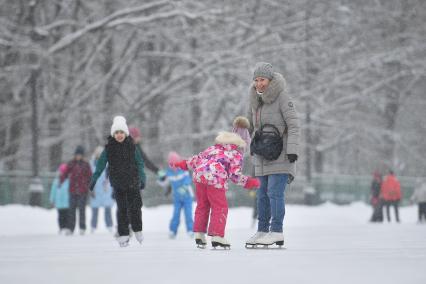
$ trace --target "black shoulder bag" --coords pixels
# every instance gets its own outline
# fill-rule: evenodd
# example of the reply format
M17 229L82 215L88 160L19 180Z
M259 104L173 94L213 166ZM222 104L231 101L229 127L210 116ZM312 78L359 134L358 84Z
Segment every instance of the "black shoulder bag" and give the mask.
M250 151L251 155L256 154L263 157L267 160L271 160L272 161L278 159L282 151L283 147L283 138L278 129L275 125L269 124L263 124L260 129L256 131L250 145ZM266 128L271 128L271 130L263 130Z

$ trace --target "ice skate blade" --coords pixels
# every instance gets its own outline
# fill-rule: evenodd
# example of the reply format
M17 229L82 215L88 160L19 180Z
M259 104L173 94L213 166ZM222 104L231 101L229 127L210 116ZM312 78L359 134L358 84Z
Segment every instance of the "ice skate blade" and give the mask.
M246 244L245 247L247 249L287 249L283 246L283 242L282 241L271 244Z
M206 244L197 244L197 248L201 249L205 249L206 248Z
M119 246L122 248L130 246L129 245L128 241L127 243L119 243Z
M217 242L212 242L212 245L213 249L219 248L226 249L224 250L229 249L230 249L230 245L228 244L224 244Z

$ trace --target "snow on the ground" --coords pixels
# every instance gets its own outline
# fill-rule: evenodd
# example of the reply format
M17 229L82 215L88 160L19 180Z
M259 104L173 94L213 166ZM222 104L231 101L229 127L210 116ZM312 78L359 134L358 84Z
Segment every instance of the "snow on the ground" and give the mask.
M230 208L226 236L233 246L230 251L208 249L202 250L196 248L193 240L186 235L183 222L177 240L168 239L168 225L172 211L172 206L161 206L154 208L143 208L144 233L145 239L141 246L133 238L128 248L119 248L112 236L103 226L102 209L99 218L100 227L96 233L66 237L57 234L56 211L17 205L0 206L0 283L186 283L240 283L244 284L297 283L426 283L426 224L417 224L417 206L401 207L401 223L372 224L368 222L372 208L359 202L346 207L329 204L313 207L287 205L285 221L285 250L248 250L244 248L244 241L255 232L252 224L250 208ZM90 219L91 211L87 209L87 225Z

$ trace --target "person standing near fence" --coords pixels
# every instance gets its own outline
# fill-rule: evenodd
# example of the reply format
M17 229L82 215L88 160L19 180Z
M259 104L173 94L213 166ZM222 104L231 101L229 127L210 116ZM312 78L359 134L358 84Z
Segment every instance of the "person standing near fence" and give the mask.
M99 208L104 208L104 217L106 226L109 232L113 232L113 225L111 209L114 204L114 200L112 197L112 189L109 181L108 174L108 170L104 170L98 179L96 184L94 188L94 194L91 194L90 205L92 209L91 228L91 232L94 233L97 227L98 219ZM97 161L98 161L103 150L103 147L99 146L95 149L90 163L92 171L95 171Z
M77 207L79 214L79 223L80 235L84 235L86 228L86 223L85 212L90 180L92 173L89 163L84 159L85 151L82 146L77 146L75 151L73 160L68 163L65 172L60 178L62 184L68 177L70 184L70 205L68 217L68 226L71 235L74 231L76 222L76 213Z
M390 207L393 206L394 208L396 222L400 222L399 213L399 204L402 196L400 183L392 170L389 170L389 173L384 179L381 186L381 197L386 208L386 214L388 222L392 221L391 220L390 215Z
M299 121L294 103L288 93L285 79L280 73L274 72L272 64L264 62L260 62L256 64L253 76L253 83L249 90L249 98L250 102L248 116L252 130L259 130L263 125L268 124L277 129L282 137L283 146L277 159L273 160L268 160L264 157L258 154L254 155L255 176L260 178L261 186L257 191L258 225L257 231L251 238L246 241L246 246L265 245L275 244L280 245L284 244L283 225L285 210L284 192L287 184L292 181L295 175L296 167L295 163L298 158L299 128Z
M410 197L411 202L416 202L418 205L418 221L419 223L426 222L426 181L424 180L419 182L414 191L412 196Z
M58 170L57 175L53 181L49 198L49 201L54 205L58 212L58 216L59 234L63 234L68 235L70 234L70 230L68 229L68 225L67 220L68 222L69 206L69 180L67 179L60 185L60 177L65 173L68 165L64 163L59 166Z
M373 212L372 216L370 220L372 222L382 222L383 220L383 214L382 201L380 197L381 186L382 182L382 178L381 174L377 171L375 171L373 175L373 179L371 185L370 191L371 197L371 204L373 208Z

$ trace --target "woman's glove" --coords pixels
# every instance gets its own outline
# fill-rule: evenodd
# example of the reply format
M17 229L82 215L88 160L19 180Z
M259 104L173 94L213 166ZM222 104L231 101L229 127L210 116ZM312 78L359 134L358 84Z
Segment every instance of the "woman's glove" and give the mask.
M297 154L287 154L287 157L290 163L294 163L298 158Z

